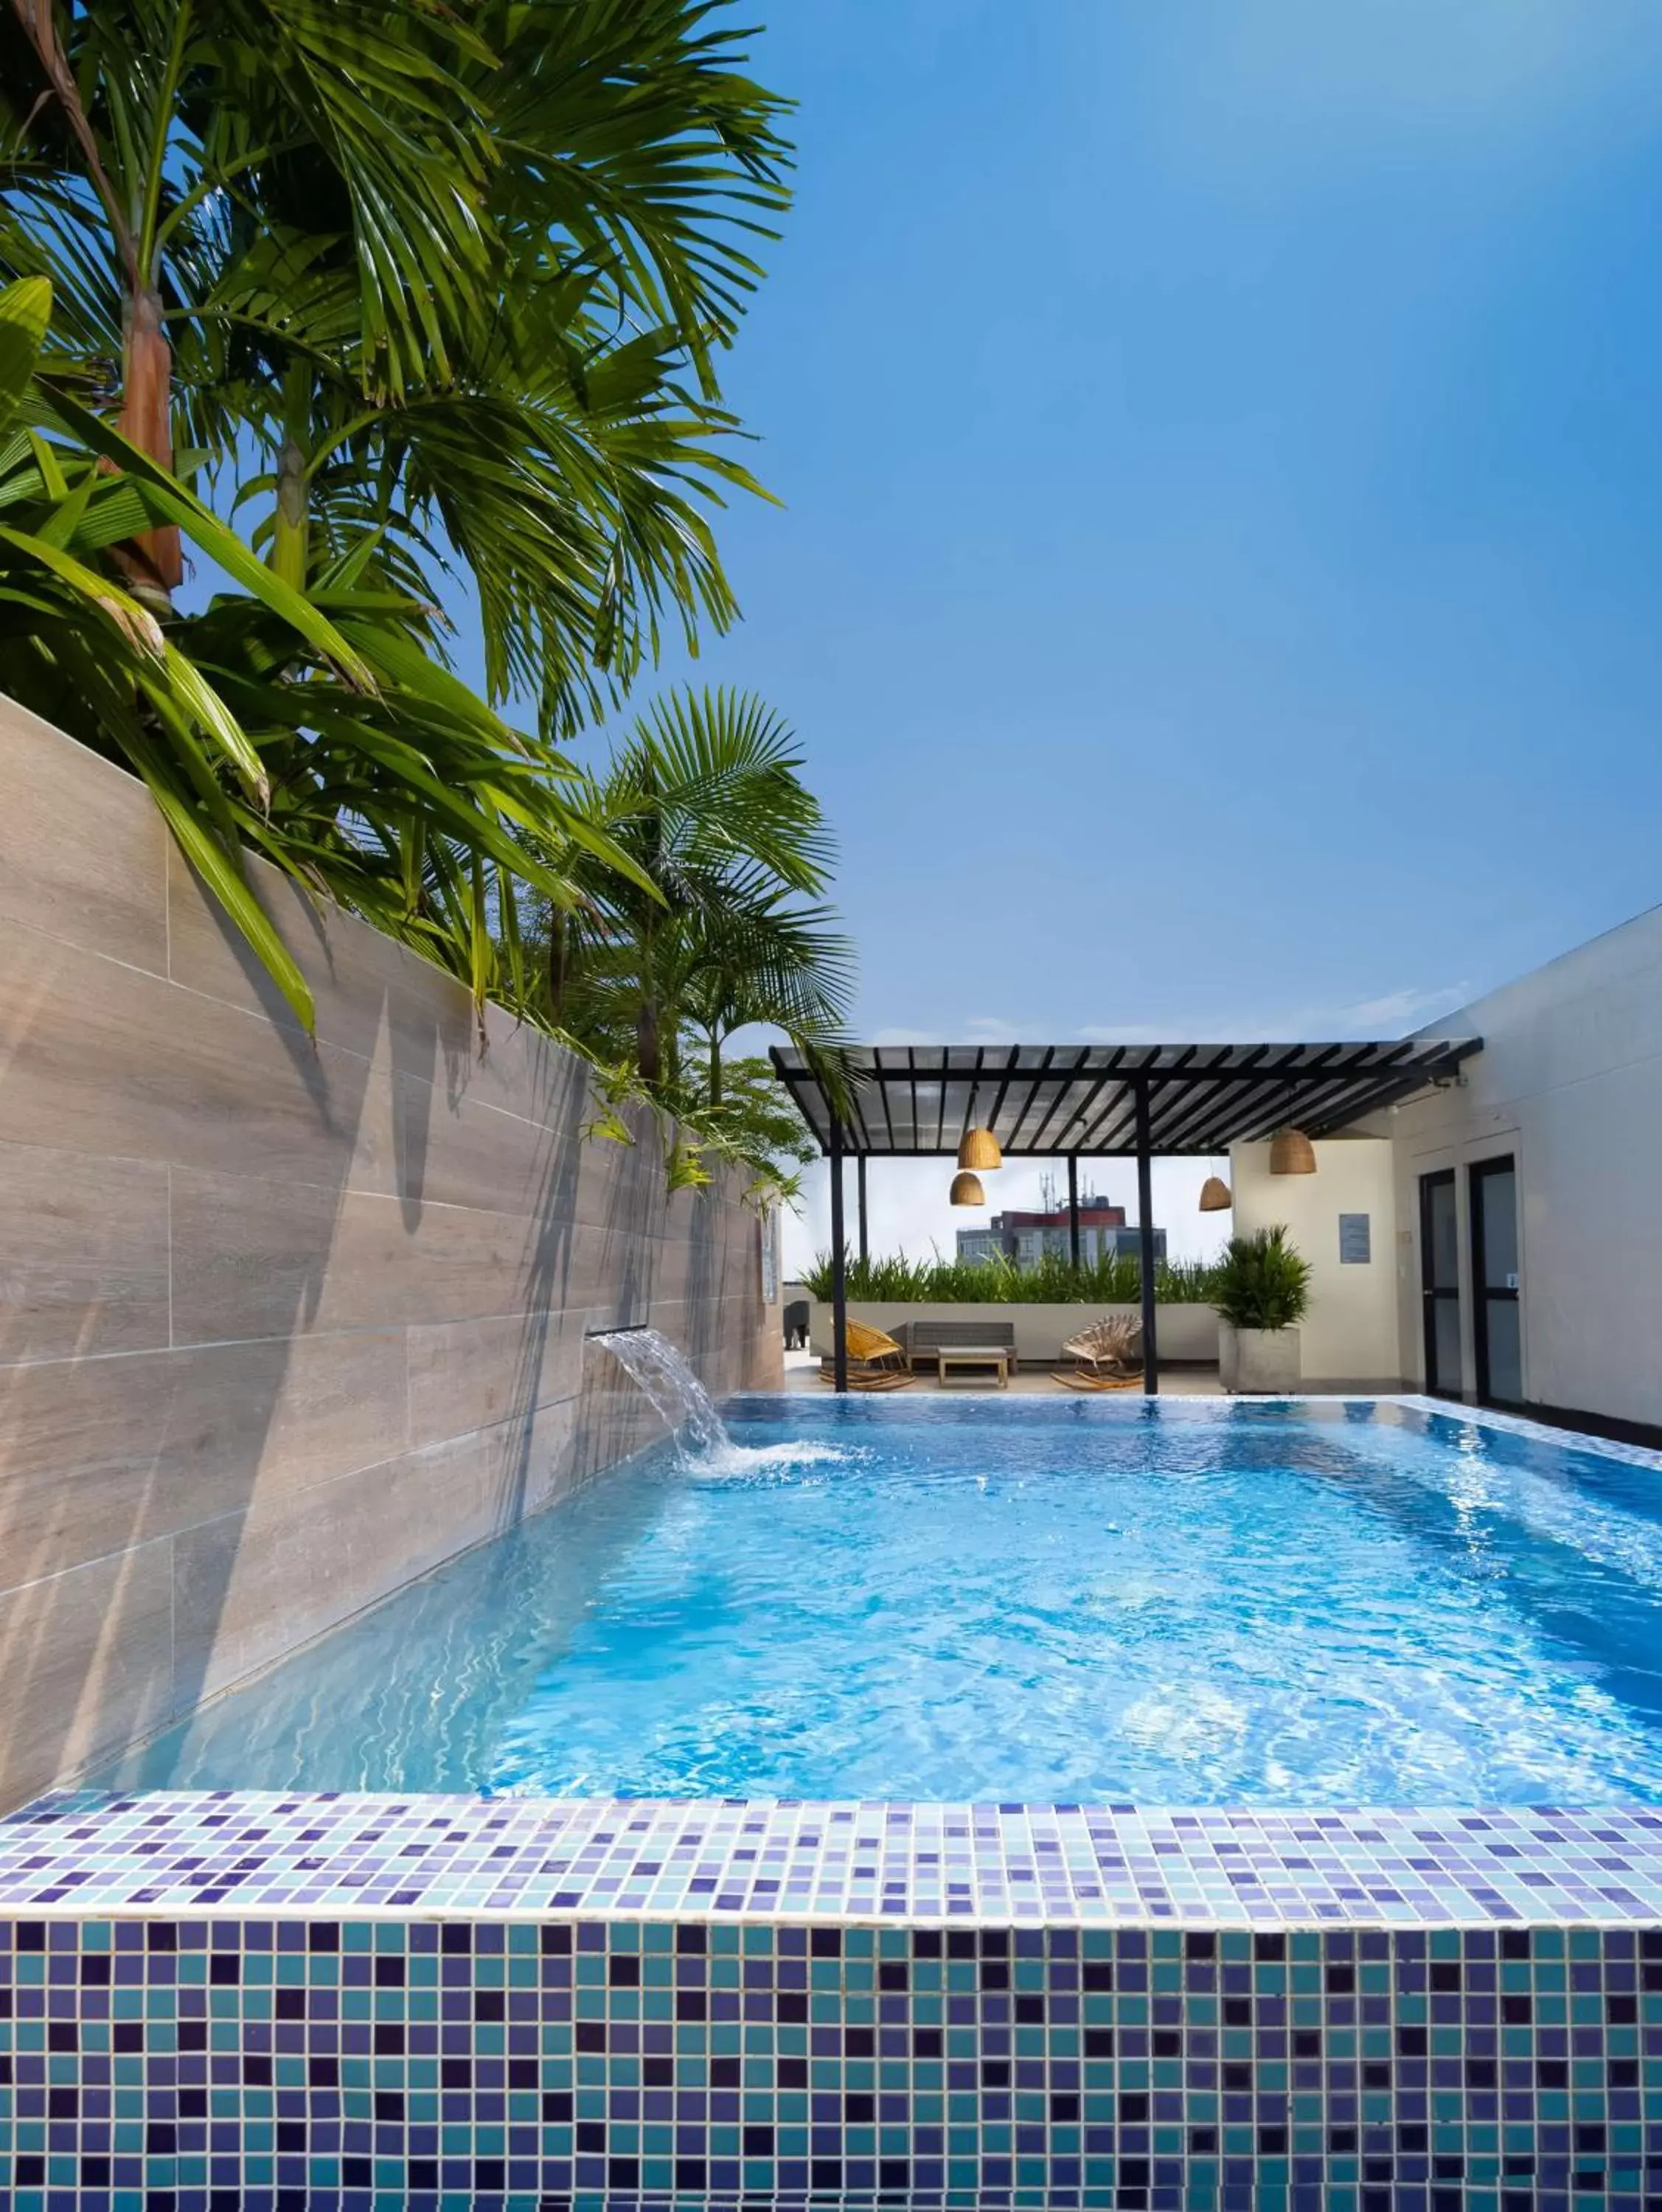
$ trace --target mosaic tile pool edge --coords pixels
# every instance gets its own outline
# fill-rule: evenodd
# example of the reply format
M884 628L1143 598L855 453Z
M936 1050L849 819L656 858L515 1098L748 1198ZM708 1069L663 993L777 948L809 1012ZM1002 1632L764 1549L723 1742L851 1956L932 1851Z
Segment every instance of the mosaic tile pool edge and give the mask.
M783 1920L961 1925L1340 1925L1662 1924L1662 1809L1512 1808L1483 1812L1228 1810L1156 1811L1126 1806L952 1805L288 1795L254 1792L54 1797L0 1822L0 1911L53 1917L113 1915L563 1917Z
M781 1923L27 1918L0 1929L0 2142L17 2212L401 2206L835 2201L922 2205L1121 2206L1155 2212L1275 2206L1294 2212L1548 2212L1592 2204L1637 2212L1662 2190L1662 1929L858 1929Z

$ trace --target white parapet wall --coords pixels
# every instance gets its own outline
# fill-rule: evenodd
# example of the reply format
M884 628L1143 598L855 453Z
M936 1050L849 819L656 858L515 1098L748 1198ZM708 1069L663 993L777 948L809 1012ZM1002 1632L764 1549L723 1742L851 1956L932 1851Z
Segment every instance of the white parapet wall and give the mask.
M1271 1176L1269 1143L1237 1146L1231 1155L1234 1230L1243 1234L1281 1224L1312 1269L1310 1310L1300 1328L1302 1374L1305 1388L1398 1389L1404 1371L1399 1342L1399 1268L1411 1255L1398 1252L1392 1144L1384 1138L1338 1138L1316 1144L1317 1173L1305 1176Z
M849 1299L850 1318L889 1334L904 1322L1008 1322L1014 1324L1017 1358L1024 1364L1057 1362L1062 1344L1097 1320L1109 1315L1141 1316L1136 1306L1068 1304L888 1302ZM1162 1302L1157 1311L1158 1355L1163 1362L1215 1364L1218 1354L1217 1316L1209 1306ZM827 1302L814 1301L811 1325L811 1348L822 1358L831 1357L832 1348L831 1307Z

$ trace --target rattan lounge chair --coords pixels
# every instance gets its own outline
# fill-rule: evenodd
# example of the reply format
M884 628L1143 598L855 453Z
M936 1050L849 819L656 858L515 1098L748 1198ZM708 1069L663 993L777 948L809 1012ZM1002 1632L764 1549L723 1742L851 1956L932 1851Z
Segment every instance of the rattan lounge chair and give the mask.
M1129 1316L1111 1316L1098 1321L1062 1346L1062 1352L1076 1362L1072 1370L1056 1370L1052 1378L1068 1389L1099 1391L1135 1389L1144 1379L1141 1323Z
M891 1335L851 1319L846 1322L844 1338L848 1356L848 1389L874 1393L905 1388L914 1379L908 1364L906 1349ZM835 1383L835 1364L831 1358L821 1358L819 1371L821 1382Z

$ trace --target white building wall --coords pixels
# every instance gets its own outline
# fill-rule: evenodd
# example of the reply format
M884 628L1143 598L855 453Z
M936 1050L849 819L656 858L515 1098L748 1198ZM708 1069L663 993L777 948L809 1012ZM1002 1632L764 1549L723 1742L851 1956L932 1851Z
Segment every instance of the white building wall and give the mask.
M1461 1228L1463 1363L1468 1389L1474 1371L1468 1167L1510 1151L1519 1172L1520 1296L1525 1397L1543 1407L1662 1425L1662 1179L1657 1175L1658 1139L1662 1133L1662 908L1655 908L1426 1029L1423 1035L1482 1036L1485 1048L1465 1066L1462 1085L1393 1109L1397 1231L1410 1262L1400 1275L1400 1324L1405 1374L1423 1380L1417 1208L1420 1175L1444 1167L1455 1168Z
M1396 1187L1391 1143L1387 1139L1339 1138L1317 1143L1318 1171L1314 1176L1271 1176L1267 1143L1237 1146L1231 1153L1234 1231L1245 1235L1277 1224L1287 1226L1291 1243L1312 1266L1311 1309L1300 1328L1300 1357L1306 1388L1397 1389L1404 1372L1399 1346ZM1369 1216L1371 1256L1366 1264L1340 1261L1340 1215L1359 1213Z

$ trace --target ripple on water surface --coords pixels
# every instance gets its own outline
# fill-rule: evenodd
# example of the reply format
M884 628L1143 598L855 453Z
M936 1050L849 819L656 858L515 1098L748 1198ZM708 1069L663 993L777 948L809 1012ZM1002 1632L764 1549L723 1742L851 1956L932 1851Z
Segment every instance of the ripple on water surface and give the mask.
M666 1448L437 1575L174 1731L117 1773L123 1786L477 1789L536 1793L1329 1804L1662 1801L1662 1534L1653 1472L1599 1455L1391 1407L1293 1407L1184 1401L1164 1407L760 1401L730 1421L733 1442L688 1466Z

